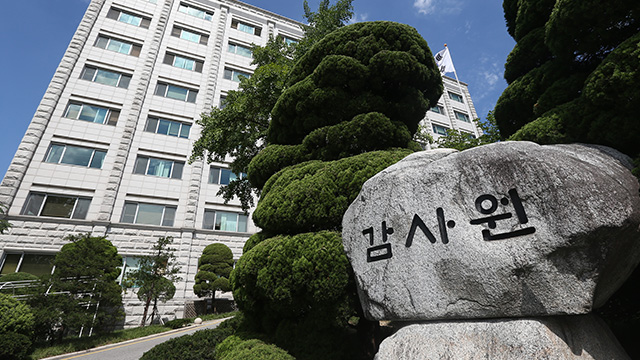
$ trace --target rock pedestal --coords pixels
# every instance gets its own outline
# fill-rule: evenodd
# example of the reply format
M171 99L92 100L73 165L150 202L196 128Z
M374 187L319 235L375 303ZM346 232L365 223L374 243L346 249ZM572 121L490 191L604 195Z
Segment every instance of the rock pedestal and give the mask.
M503 360L544 359L548 360L589 359L597 360L604 359L629 359L613 335L604 323L593 315L579 315L577 316L545 317L520 319L503 319L476 321L437 322L411 325L404 327L383 342L375 359L380 360L428 360L432 359Z
M640 260L640 199L637 179L630 173L631 163L627 157L609 148L581 145L540 146L530 142L502 142L460 152L444 149L415 153L369 179L343 217L343 244L355 274L360 298L366 316L373 320L451 320L586 314L604 303L626 279ZM534 329L529 325L508 323L516 329ZM469 326L458 322L448 322L452 326ZM543 320L536 328L541 330L546 324Z

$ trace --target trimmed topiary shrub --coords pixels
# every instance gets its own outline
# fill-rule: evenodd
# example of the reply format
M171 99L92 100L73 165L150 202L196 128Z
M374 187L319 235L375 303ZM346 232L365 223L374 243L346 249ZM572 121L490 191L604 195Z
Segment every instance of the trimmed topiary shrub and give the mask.
M406 148L411 140L411 135L404 124L397 122L393 122L383 114L374 112L355 116L351 121L316 129L304 138L303 145L310 159L328 161L357 155L365 152L393 148Z
M371 152L330 162L313 161L286 168L270 178L263 190L261 198L253 215L253 219L257 226L271 233L286 234L323 230L340 230L343 214L359 192L364 182L380 171L407 156L412 151L405 149Z
M201 360L208 359L212 360L216 359L215 347L227 337L235 333L235 328L228 326L222 326L222 324L214 329L208 329L197 331L191 335L186 335L169 340L154 347L142 355L141 360Z
M379 21L358 23L336 30L314 45L295 65L289 81L290 86L281 96L272 111L272 117L267 138L268 142L275 144L300 144L307 134L316 129L349 121L357 115L373 112L380 112L392 120L404 124L412 135L429 107L436 103L443 90L440 74L427 43L414 28L403 24Z
M281 169L285 167L309 160L305 155L304 149L302 145L281 145L273 144L266 147L252 159L248 167L248 178L252 185L261 189L270 177Z
M260 325L275 330L281 320L298 320L304 318L311 318L317 329L333 326L340 323L344 324L351 314L351 307L356 295L349 288L353 286L349 277L351 270L343 249L340 234L335 232L322 231L291 236L279 236L265 240L241 257L231 277L234 297L240 309L249 317L264 318Z
M244 340L239 337L233 335L228 337L216 347L216 358L219 360L234 360L238 359L249 360L296 360L293 356L289 355L285 350L281 349L274 345L266 343L257 339Z
M613 147L630 156L637 156L640 152L640 123L638 119L638 105L640 101L640 32L621 44L607 56L586 80L580 100L583 106L580 117L574 122L567 122L567 132L579 140Z
M219 290L224 291L229 291L230 289L228 278L233 268L234 261L232 252L226 245L219 243L215 243L207 246L203 251L203 253L198 262L198 271L195 277L194 293L199 297L211 297L215 298L215 291Z
M249 251L254 247L261 242L265 240L270 237L265 233L266 232L261 231L257 233L256 233L249 237L249 238L245 243L244 247L243 248L243 253L245 253Z

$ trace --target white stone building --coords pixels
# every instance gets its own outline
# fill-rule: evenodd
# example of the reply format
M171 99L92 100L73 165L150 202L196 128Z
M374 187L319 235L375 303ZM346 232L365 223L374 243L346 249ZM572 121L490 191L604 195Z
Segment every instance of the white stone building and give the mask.
M439 137L446 135L446 130L451 129L456 130L470 135L476 138L483 134L475 124L473 120L478 117L469 92L467 83L459 82L455 79L447 76L443 76L444 92L437 104L428 111L421 124L431 131L433 138L437 141ZM426 145L429 149L432 145Z
M169 318L182 317L185 301L195 298L192 290L198 259L206 245L219 241L230 247L236 259L240 257L245 240L257 230L250 217L243 214L237 200L226 204L216 193L232 176L226 163L187 163L193 142L199 138L200 130L195 121L200 113L220 104L227 91L237 88L238 76L252 73L250 45L265 45L270 35L299 40L303 32L298 22L235 0L92 0L38 108L0 187L0 203L8 207L9 222L14 226L0 238L0 273L23 271L39 274L50 272L53 256L64 244L65 235L90 232L95 235L105 235L118 248L126 266L136 266L135 256L147 254L159 236L172 236L182 270L175 298L160 310ZM137 324L140 307L133 291L128 291L125 296L128 324Z
M219 106L228 91L237 88L239 75L252 74L250 44L264 45L271 35L294 41L302 36L300 23L235 0L92 0L64 55L0 186L0 203L8 207L8 220L14 225L0 237L0 273L23 271L39 275L51 272L53 257L65 243L64 236L88 232L108 237L123 257L123 272L136 266L136 256L148 254L159 236L172 236L182 270L175 297L159 310L166 318L183 317L186 302L195 299L192 289L198 260L205 246L215 242L227 244L237 260L247 238L257 230L250 217L243 215L238 200L227 204L215 193L233 177L226 163L188 163L191 147L201 132L194 120L213 106ZM446 92L439 103L441 114L430 111L425 120L430 128L450 127L478 135L478 131L469 120L476 117L467 88L445 78ZM127 326L139 324L141 307L133 291L124 294Z

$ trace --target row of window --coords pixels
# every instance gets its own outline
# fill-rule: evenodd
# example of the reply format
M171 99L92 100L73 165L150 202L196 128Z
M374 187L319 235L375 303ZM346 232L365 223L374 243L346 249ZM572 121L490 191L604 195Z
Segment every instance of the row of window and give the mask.
M48 163L73 165L101 169L106 155L106 150L95 149L86 147L64 144L52 143L47 151L44 161ZM166 160L147 156L138 156L135 163L133 173L136 174L156 176L177 179L181 179L185 163L182 161ZM228 169L215 166L211 166L208 178L208 184L228 185L234 179L246 177L246 173L241 173L239 177ZM158 119L150 118L148 124L158 123ZM189 125L179 124L183 129ZM160 127L159 123L156 127Z
M116 125L120 112L117 110L73 101L68 104L63 116L70 119L87 121L101 124ZM176 121L153 117L149 117L145 127L145 131L155 133L184 138L188 138L192 125Z
M470 119L468 115L465 113L455 110L454 109L454 114L455 118L461 121L465 122L470 123ZM445 113L444 109L441 105L436 105L429 110L431 111L440 114L444 115Z
M95 45L106 49L136 56L140 53L140 46L129 42L100 35ZM151 19L147 17L116 8L111 7L107 14L107 18L143 28L149 28ZM195 30L190 30L174 24L171 35L189 41L205 45L208 43L209 35ZM187 3L180 3L178 7L178 11L207 21L212 21L214 15L213 11L206 10ZM249 24L232 18L231 28L238 30L245 33L257 36L261 36L262 31L261 27ZM250 49L241 45L233 44L229 44L229 51L244 56L251 57ZM286 44L295 44L298 40L284 36L282 36Z
M450 130L447 127L435 124L432 124L432 128L434 133L440 135L447 135L447 130ZM474 134L463 131L459 131L462 133L472 138L476 138Z
M41 216L75 219L85 219L92 198L42 193L30 192L21 212L22 215ZM174 225L177 206L144 203L127 201L124 206L120 222L125 223L148 225L168 226L170 227ZM203 229L210 229L235 232L247 232L248 215L225 211L205 209L203 221Z
M145 28L149 28L151 19L147 17L112 7L107 14L107 18L111 19L139 27ZM207 21L212 21L214 15L213 11L206 10L186 3L180 3L178 7L178 11ZM203 40L203 36L208 39L208 35L200 33L174 26L172 35L198 43L207 44L207 39ZM238 30L245 33L257 36L261 36L262 28L236 19L232 19L231 28ZM289 44L298 43L295 39L283 36L286 43Z

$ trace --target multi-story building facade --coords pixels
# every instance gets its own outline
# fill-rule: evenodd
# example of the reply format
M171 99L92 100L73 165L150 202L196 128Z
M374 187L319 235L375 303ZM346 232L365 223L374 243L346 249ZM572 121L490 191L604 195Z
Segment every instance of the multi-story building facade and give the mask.
M161 307L160 312L170 318L183 316L185 302L194 299L193 288L198 259L206 245L217 242L227 245L238 260L247 237L258 230L236 200L226 204L216 192L234 177L226 163L188 162L192 144L199 138L200 128L195 122L201 113L221 104L229 90L236 89L240 76L252 74L251 44L264 45L270 36L281 36L292 42L302 36L300 23L235 0L92 0L38 108L0 187L0 203L8 207L8 218L13 226L0 237L0 273L22 271L40 275L52 271L52 260L70 234L89 233L109 238L123 257L122 275L137 266L136 257L149 254L159 236L172 236L181 270L175 298ZM479 135L469 120L476 117L467 89L445 78L446 92L439 104L442 114L428 114L428 126L447 126ZM138 324L141 308L133 291L124 294L128 325Z
M473 120L478 117L469 92L467 84L456 80L447 76L443 76L444 92L437 104L428 111L421 124L430 130L435 141L442 136L446 134L449 129L459 131L475 138L479 137L482 133ZM426 144L427 149L433 146L430 144Z
M51 262L64 243L66 234L89 233L107 236L124 258L123 273L136 265L136 256L148 254L159 236L172 236L182 271L175 298L160 309L163 313L180 317L186 299L191 299L198 258L206 245L219 241L230 247L236 259L240 257L244 242L256 229L249 216L245 215L236 200L226 204L216 192L234 177L226 163L187 162L193 142L199 138L200 128L194 123L200 114L221 103L227 91L236 89L240 76L252 74L251 44L264 45L270 36L282 36L290 42L302 36L300 23L235 0L92 0L41 102L0 187L0 203L6 205L12 228L0 237L0 272L24 271L39 274L51 271ZM139 307L127 306L127 323L136 324ZM138 303L134 293L129 290L124 300L131 305Z

